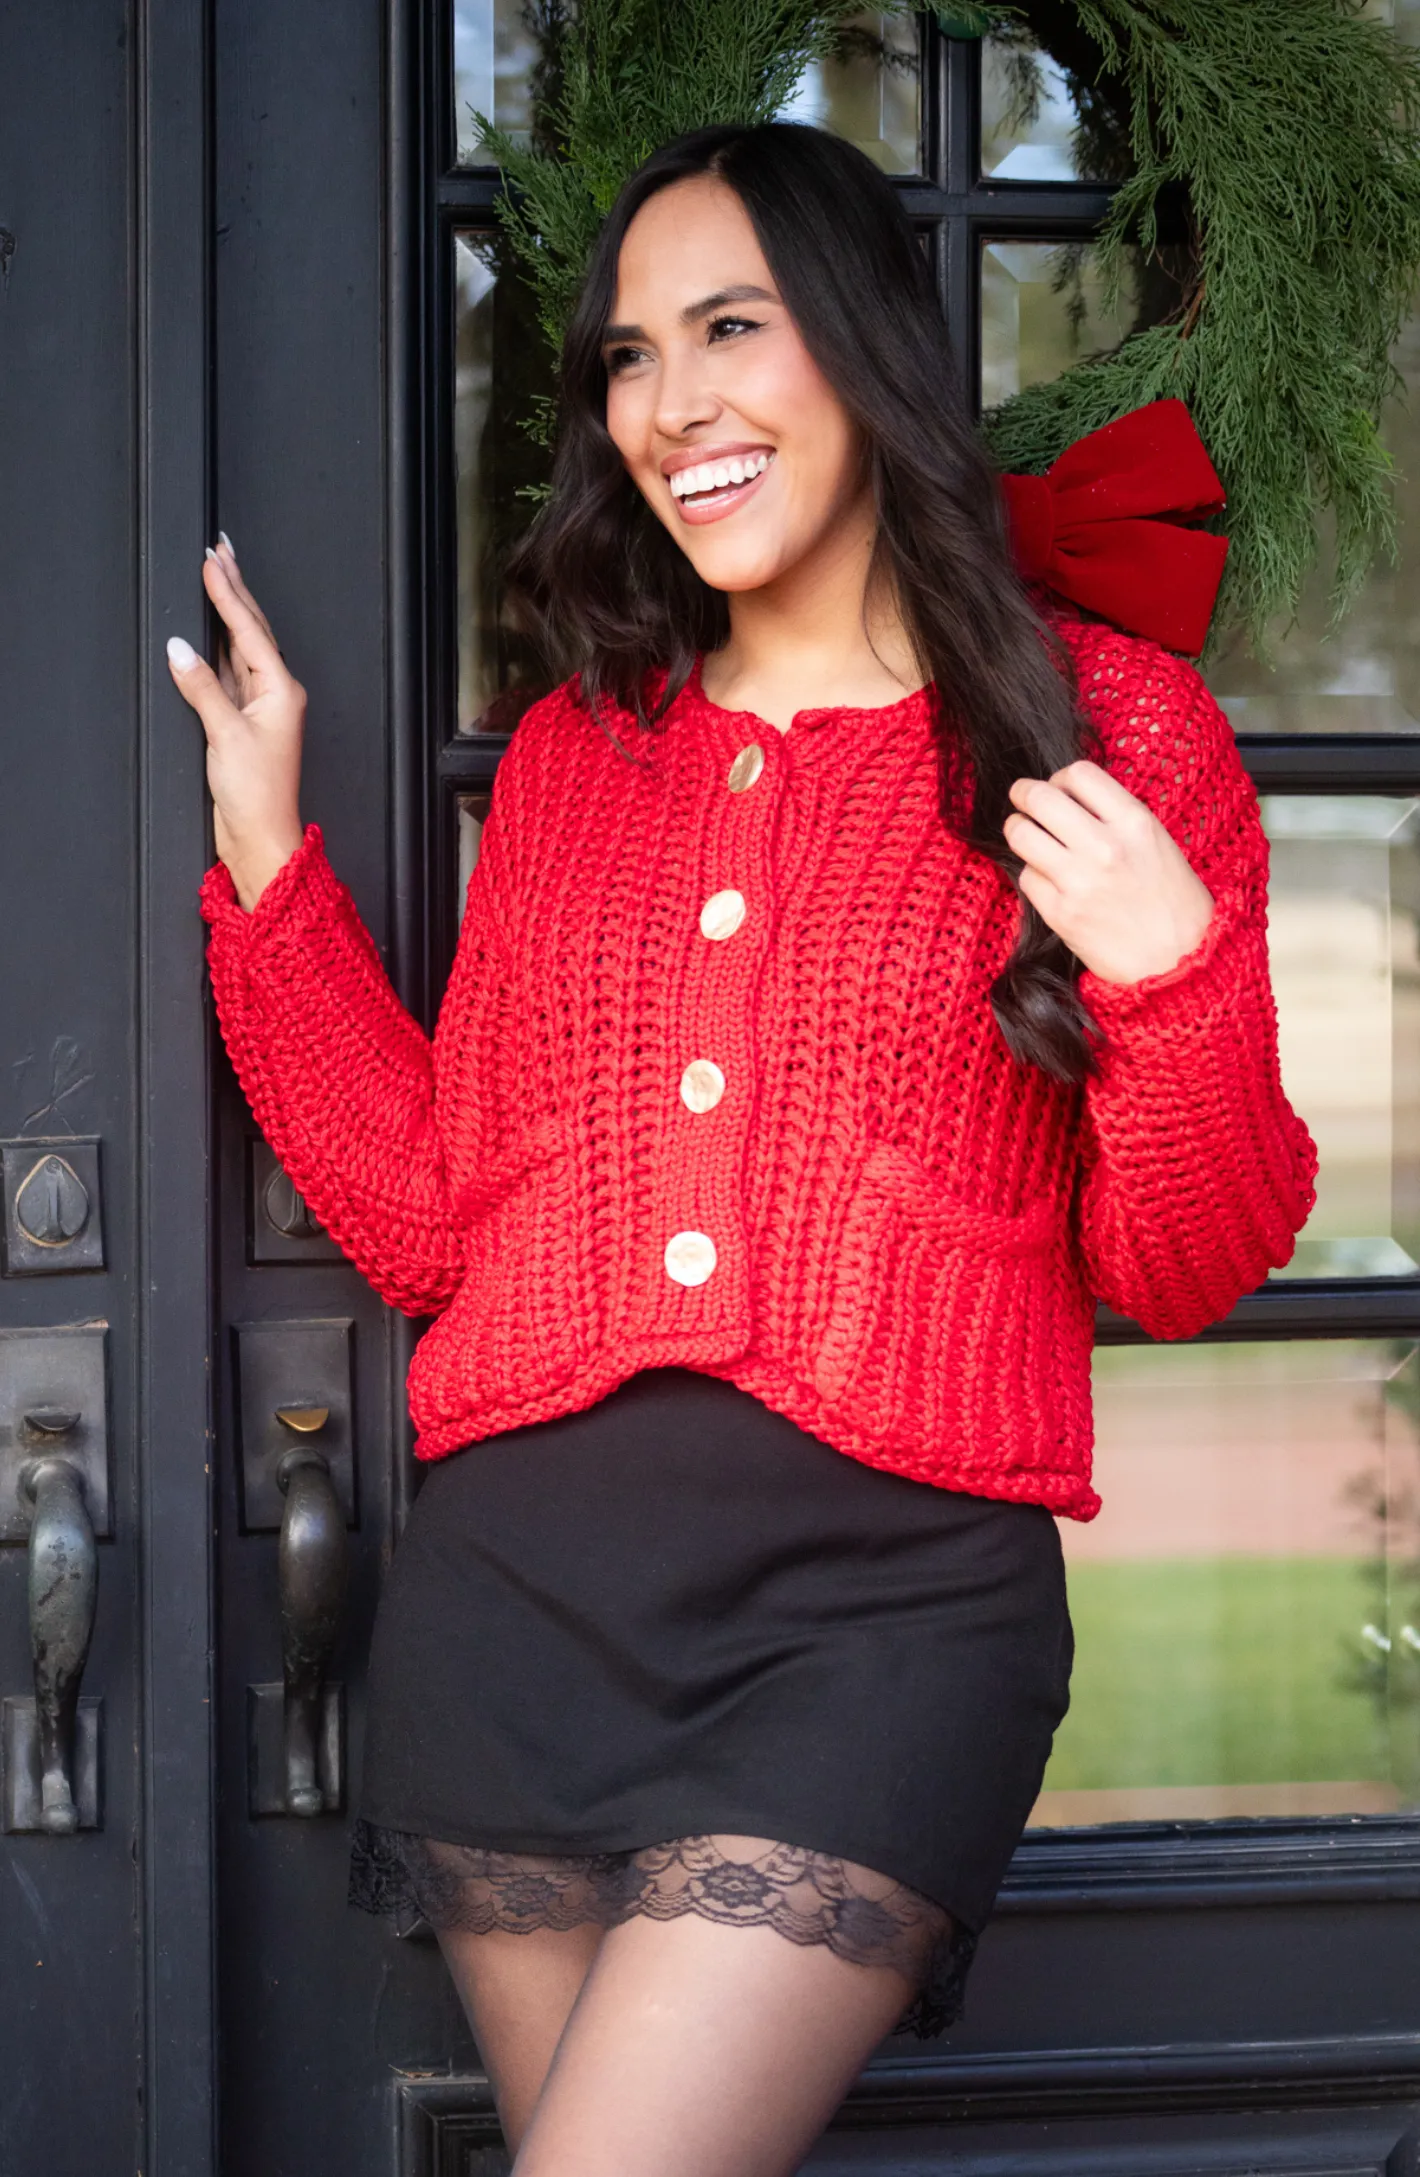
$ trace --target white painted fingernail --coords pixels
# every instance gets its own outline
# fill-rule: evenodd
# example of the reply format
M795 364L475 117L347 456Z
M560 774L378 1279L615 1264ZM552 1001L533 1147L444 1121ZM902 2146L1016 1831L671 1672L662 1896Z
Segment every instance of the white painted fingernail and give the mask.
M219 529L219 540L226 545L234 558L236 557L234 547L230 538L224 530Z
M182 638L176 636L168 639L166 646L168 658L173 667L180 673L190 670L197 661L197 654L192 645Z
M216 561L219 565L221 564L220 555L209 545L205 550L205 557L210 560Z

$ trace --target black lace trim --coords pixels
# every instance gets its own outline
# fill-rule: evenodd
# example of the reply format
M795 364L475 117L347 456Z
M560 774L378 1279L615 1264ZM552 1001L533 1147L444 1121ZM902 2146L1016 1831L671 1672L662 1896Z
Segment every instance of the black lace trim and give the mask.
M633 1851L541 1856L454 1844L363 1821L355 1823L348 1896L352 1906L390 1918L399 1934L409 1934L422 1919L435 1929L524 1932L540 1928L563 1930L591 1922L608 1928L638 1913L666 1921L690 1911L724 1925L768 1926L798 1944L822 1943L848 1961L892 1965L917 1983L917 1992L896 2029L929 2039L958 2019L978 1937L918 1891L824 1853L780 1843L750 1860L731 1859L709 1836L687 1837Z

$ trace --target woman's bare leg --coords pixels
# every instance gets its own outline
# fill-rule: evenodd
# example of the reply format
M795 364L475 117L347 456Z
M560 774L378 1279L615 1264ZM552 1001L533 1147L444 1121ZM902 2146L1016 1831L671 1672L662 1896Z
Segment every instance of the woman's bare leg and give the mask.
M511 2154L516 2152L526 2130L562 2032L602 1938L603 1929L590 1922L567 1930L465 1932L457 1929L440 1931L438 1939L490 2078L504 2136Z
M690 1915L665 1923L638 1915L605 1935L568 2020L515 2164L515 2177L789 2177L825 2126L868 2056L896 2023L912 1996L914 1982L894 1968L841 1959L823 1944L798 1946L770 1927L732 1927Z

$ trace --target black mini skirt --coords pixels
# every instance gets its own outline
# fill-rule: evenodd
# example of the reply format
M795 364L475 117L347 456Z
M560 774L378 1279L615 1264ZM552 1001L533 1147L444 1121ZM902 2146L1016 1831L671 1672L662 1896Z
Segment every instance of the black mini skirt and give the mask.
M671 1860L677 1901L697 1890L731 1920L751 1898L745 1873L706 1868L711 1838L775 1839L786 1851L756 1874L761 1894L793 1899L775 1923L809 1941L826 1922L824 1892L811 1899L804 1877L829 1859L872 1871L950 1917L951 1936L906 2024L935 2032L956 2013L970 1955L1040 1787L1054 1732L1066 1709L1073 1647L1059 1534L1049 1511L923 1484L850 1459L730 1383L692 1370L656 1367L633 1376L591 1408L488 1438L431 1466L398 1545L380 1602L371 1652L369 1721L351 1871L351 1902L407 1920L430 1907L438 1844L446 1894L487 1890L503 1855L546 1856L543 1873L576 1866L575 1884L541 1882L551 1923L602 1918L664 1899ZM873 1915L857 1897L827 1915L861 1932Z

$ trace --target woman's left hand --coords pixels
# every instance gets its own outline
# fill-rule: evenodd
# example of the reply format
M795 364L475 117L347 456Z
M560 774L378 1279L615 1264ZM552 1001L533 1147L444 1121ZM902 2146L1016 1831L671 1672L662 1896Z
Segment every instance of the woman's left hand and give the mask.
M1008 845L1021 860L1020 891L1089 971L1111 984L1128 985L1170 970L1199 944L1211 922L1214 900L1169 834L1147 806L1095 763L1082 759L1056 772L1049 780L1019 779L1009 789L1014 809L1002 828Z

